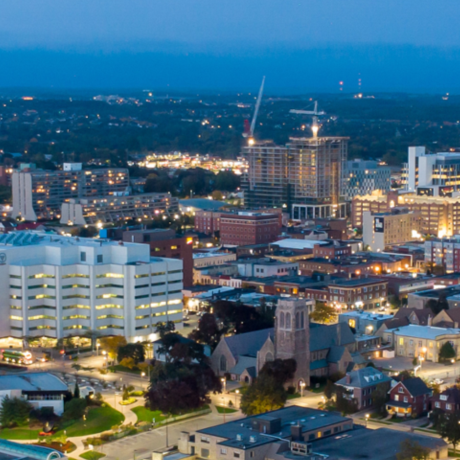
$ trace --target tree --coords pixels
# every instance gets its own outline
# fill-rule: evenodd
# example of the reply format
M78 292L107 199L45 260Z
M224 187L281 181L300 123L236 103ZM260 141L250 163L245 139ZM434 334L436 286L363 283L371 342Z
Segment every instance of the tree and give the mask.
M293 379L297 368L297 364L295 359L275 359L275 360L266 362L262 368L259 375L262 378L269 377L274 379L278 385L284 386L287 382Z
M76 420L82 418L85 412L87 405L85 398L75 398L65 403L64 407L64 411L63 418L65 421Z
M156 331L160 336L160 338L163 338L165 334L167 334L174 331L175 330L175 326L174 322L170 321L166 321L168 322L160 322L156 324Z
M118 348L117 358L120 363L124 358L131 358L134 362L135 365L145 360L145 350L143 345L139 343L130 343L125 345Z
M120 365L125 367L129 369L134 369L136 366L136 364L133 358L129 357L125 357L120 361L119 362Z
M335 308L326 304L321 302L317 302L314 311L310 315L310 319L315 322L320 323L332 323L336 321L337 317L337 313Z
M160 354L165 356L166 361L179 362L190 364L194 362L203 363L206 358L203 345L195 342L184 341L183 337L174 333L170 333L163 336L161 343L157 351Z
M438 432L441 436L443 438L453 445L455 451L457 446L460 441L460 414L456 412L452 413L446 414L438 421Z
M438 299L431 299L427 302L426 307L431 309L434 315L436 315L442 311L443 310L448 310L449 306L447 301L445 297L440 295Z
M422 446L417 442L410 439L406 439L400 443L400 451L396 455L397 460L425 460L430 458L430 449L426 448Z
M11 398L7 396L3 398L3 399L0 411L0 422L2 427L7 427L20 426L25 424L30 414L34 407L27 401L23 399L19 398Z
M209 345L213 351L222 337L223 331L219 329L214 315L210 313L205 313L200 319L198 324L198 328L190 333L188 337L193 340L199 343Z
M79 397L80 399L80 391L79 386L77 381L76 380L74 390L73 397L78 399Z
M281 384L279 384L273 376L265 376L262 378L258 377L248 388L241 398L241 409L244 414L248 416L255 415L266 412L279 409L283 407L287 399L287 393Z
M217 190L214 190L211 195L213 199L213 200L222 201L223 199L223 195L221 191Z
M441 348L439 352L439 360L442 362L449 361L450 363L450 360L455 358L456 354L455 350L452 345L451 342L445 342L441 347Z
M128 387L125 385L123 385L122 399L123 401L127 401L129 398L130 397Z
M198 408L209 402L209 393L221 391L221 384L220 380L208 366L204 364L188 364L176 362L174 363L157 363L152 370L149 389L145 395L146 401L146 406L151 410L160 410L167 413L173 413L177 414L189 410Z
M329 379L328 379L325 387L324 392L326 399L328 400L332 399L332 397L335 392L335 386L333 382Z
M377 413L381 414L385 414L386 412L386 404L388 397L387 393L388 389L386 385L382 384L376 386L376 388L372 394L372 400L373 406L374 406Z
M127 344L125 337L121 336L113 336L109 337L104 337L100 338L101 348L107 352L111 360L113 360L117 357L119 348Z
M336 385L336 407L338 411L345 414L349 414L353 413L357 411L357 401L354 399L350 400L344 396L344 387Z
M232 172L230 171L220 171L215 178L215 186L217 190L222 190L232 192L236 190L240 185L240 177Z

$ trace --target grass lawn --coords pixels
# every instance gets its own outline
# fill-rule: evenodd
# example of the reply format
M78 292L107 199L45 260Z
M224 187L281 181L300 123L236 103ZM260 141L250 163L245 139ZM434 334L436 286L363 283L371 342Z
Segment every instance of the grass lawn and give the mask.
M153 418L155 418L155 422L157 423L162 421L169 417L167 414L162 414L160 410L155 411L151 411L142 406L138 406L131 409L137 416L139 422L147 422L152 423ZM192 414L196 412L204 410L209 409L208 404L198 409L187 412L186 414ZM171 414L172 417L180 415L186 415L184 414Z
M81 458L88 460L98 460L106 456L105 454L99 452L93 451L89 451L80 455Z
M142 371L137 368L131 369L129 368L118 364L118 365L111 366L108 368L114 371L130 373L138 375L140 375Z
M31 430L25 427L18 427L14 428L8 428L0 429L0 439L19 440L37 440L38 434L41 430L37 430L33 429Z
M288 400L295 399L301 397L300 393L295 393L293 394L288 394L287 398Z
M389 422L394 423L404 423L406 421L410 420L403 417L396 417L388 420Z
M80 420L76 422L69 422L63 426L67 433L67 437L82 436L87 436L109 430L115 425L121 424L124 420L124 415L107 404L105 407L94 407L89 410L85 420ZM61 429L57 434L62 434Z
M216 406L218 413L225 414L223 413L228 414L237 412L237 410L230 408L220 406Z
M448 453L449 457L460 458L460 453L457 451L456 450L455 454L453 450L449 450Z

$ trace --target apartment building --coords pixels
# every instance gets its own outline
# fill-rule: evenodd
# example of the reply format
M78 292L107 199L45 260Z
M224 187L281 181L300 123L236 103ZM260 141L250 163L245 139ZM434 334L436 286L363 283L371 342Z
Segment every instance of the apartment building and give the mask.
M152 338L157 323L170 320L180 324L182 317L182 260L151 257L149 245L67 237L41 232L17 232L0 235L0 284L5 295L0 299L0 311L4 320L0 322L0 337L20 337L26 336L60 338L69 335L83 334L90 329L105 335L124 335L128 341L148 340Z
M291 217L295 220L304 220L317 217L342 217L346 215L346 207L344 202L345 188L345 175L347 155L348 138L342 137L320 137L316 138L293 138L284 146L278 146L271 143L258 143L252 146L243 147L242 155L248 162L248 171L242 175L242 188L244 192L245 204L248 208L260 207L283 208L291 212Z
M369 211L363 211L363 241L364 245L369 247L371 251L383 251L389 246L393 244L403 244L410 241L420 240L422 227L422 218L420 212L409 211L407 208L398 208L394 207L389 212L381 213L372 213Z
M30 220L59 218L61 214L61 203L68 202L71 198L94 197L101 197L117 195L125 195L129 193L129 171L124 168L105 168L89 170L82 170L82 163L64 163L63 169L54 171L35 169L34 165L24 165L19 170L15 170L12 175L13 218L19 217L25 220Z
M421 227L421 233L438 236L438 237L449 236L460 233L460 197L423 196L410 193L399 194L391 192L386 195L379 193L354 198L352 202L352 226L358 228L362 228L364 220L363 218L365 210L374 213L384 213L388 212L395 207L403 207L413 212L419 212L422 218Z
M426 240L424 244L425 252L425 263L430 265L444 268L445 272L448 273L460 272L460 235L456 235L450 238L434 238L430 240Z
M194 268L201 268L214 266L226 264L236 260L236 254L232 253L222 252L198 252L193 254L193 264Z
M149 193L139 195L109 196L80 198L70 198L67 202L63 202L61 206L61 215L60 224L83 225L113 222L130 219L153 219L159 215L164 214L173 214L179 212L179 201L169 193Z
M362 160L347 161L346 180L346 190L345 194L346 198L350 200L356 196L371 194L374 190L379 190L385 193L389 192L391 188L391 168L383 164L383 165L375 161Z

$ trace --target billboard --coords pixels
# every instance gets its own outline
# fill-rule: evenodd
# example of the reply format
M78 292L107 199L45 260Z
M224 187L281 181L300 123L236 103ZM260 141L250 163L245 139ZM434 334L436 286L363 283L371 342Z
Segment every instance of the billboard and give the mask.
M375 217L374 220L374 233L383 233L384 231L384 218L382 217Z

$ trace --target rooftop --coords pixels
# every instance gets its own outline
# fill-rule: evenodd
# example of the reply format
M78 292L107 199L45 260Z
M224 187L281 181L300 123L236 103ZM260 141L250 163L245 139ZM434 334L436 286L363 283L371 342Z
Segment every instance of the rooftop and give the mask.
M393 319L394 317L393 315L373 313L356 310L351 310L353 311L347 311L343 313L340 314L340 317L348 317L355 318L357 317L364 320L374 321L378 321L380 320L384 321Z
M436 340L436 338L445 335L456 335L460 334L460 329L456 328L444 328L429 326L421 326L413 324L409 324L409 325L393 329L395 335L426 339Z
M0 376L0 390L6 390L17 389L25 391L68 391L68 386L57 377L50 373L42 372L44 373L32 373Z
M315 245L326 245L330 243L328 241L320 240L308 240L302 239L289 238L281 240L271 243L270 242L270 246L276 246L280 248L293 249L313 249Z
M224 252L211 252L203 253L205 252L201 253L193 253L193 259L198 259L215 257L220 256L236 256L232 253Z
M197 208L202 210L213 211L217 211L225 206L229 206L228 203L220 201L203 198L194 198L192 199L186 199L178 200L181 206Z
M329 412L298 406L290 406L278 410L218 425L200 430L199 433L220 437L225 439L218 444L239 448L253 447L260 445L275 442L282 438L291 438L291 425L300 425L302 432L319 429L334 424L346 421L350 419L335 412ZM276 433L276 438L267 434L259 432L254 426L258 427L258 423L268 423L277 421L278 418L280 421L280 426Z
M353 371L349 372L345 377L337 381L335 385L348 386L358 388L363 388L385 382L390 382L391 378L384 374L380 371L372 367L366 367ZM347 377L350 378L350 382L347 382Z

